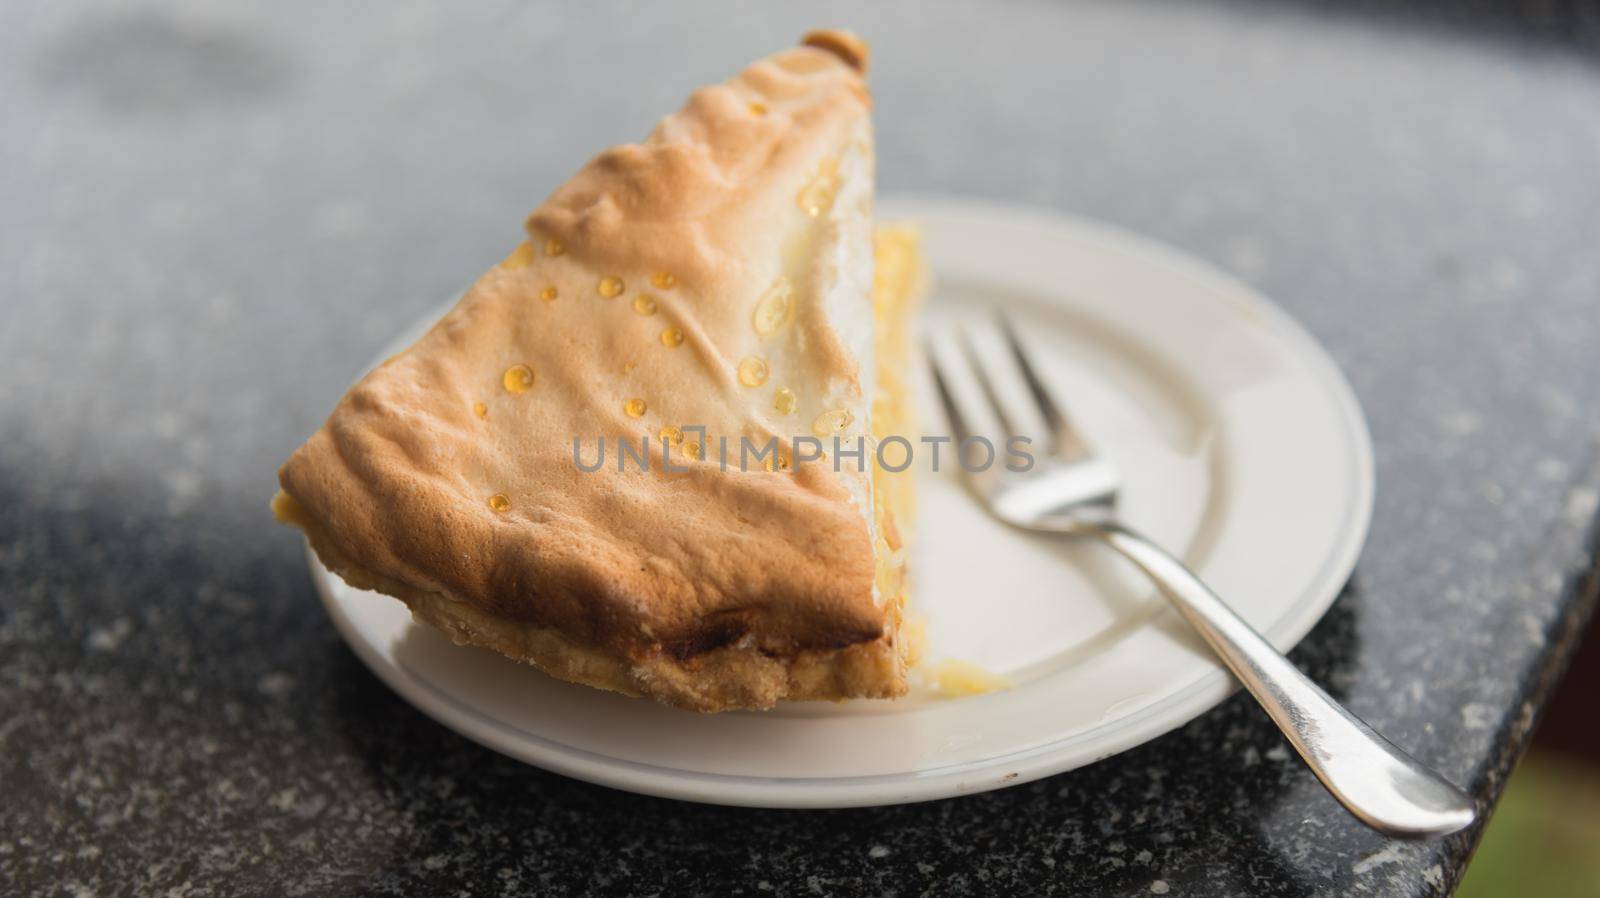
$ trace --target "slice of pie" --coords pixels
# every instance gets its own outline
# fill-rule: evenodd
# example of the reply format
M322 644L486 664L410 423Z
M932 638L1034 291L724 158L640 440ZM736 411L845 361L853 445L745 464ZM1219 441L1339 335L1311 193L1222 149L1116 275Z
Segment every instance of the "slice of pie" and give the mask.
M904 693L910 650L901 630L906 578L900 524L908 516L910 480L873 465L873 440L906 427L904 320L912 306L920 271L914 234L902 229L872 230L873 156L864 44L847 32L825 31L755 64L727 83L699 90L643 142L599 154L530 216L523 241L421 339L355 384L324 424L282 467L274 512L304 532L323 563L355 587L387 593L457 641L491 648L563 679L703 711L769 707L779 700L893 696ZM794 438L820 438L825 457L814 461ZM853 452L864 437L866 465Z

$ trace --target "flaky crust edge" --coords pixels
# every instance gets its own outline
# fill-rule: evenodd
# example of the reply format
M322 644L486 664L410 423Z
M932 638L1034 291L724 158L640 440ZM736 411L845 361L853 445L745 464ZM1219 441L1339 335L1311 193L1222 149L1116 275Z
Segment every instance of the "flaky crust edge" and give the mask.
M458 644L484 647L532 666L557 679L637 697L651 698L683 709L709 713L740 709L763 710L781 701L892 698L906 693L904 647L889 635L839 648L803 650L786 656L770 655L754 647L726 646L681 660L663 651L629 659L579 642L560 632L496 616L446 594L426 591L366 569L346 558L288 494L278 491L271 506L278 519L301 530L323 565L355 589L379 592L403 601L417 621L436 627Z

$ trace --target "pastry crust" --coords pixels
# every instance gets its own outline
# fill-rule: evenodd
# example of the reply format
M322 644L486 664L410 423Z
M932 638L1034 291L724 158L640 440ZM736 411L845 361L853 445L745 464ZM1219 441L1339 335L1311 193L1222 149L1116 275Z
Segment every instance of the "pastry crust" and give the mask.
M644 142L602 152L528 218L529 240L485 276L419 342L363 378L281 470L277 516L303 530L323 563L353 585L390 594L457 640L491 648L572 681L704 711L769 707L779 699L885 697L905 691L904 647L899 638L904 560L883 558L884 534L894 532L892 502L874 501L871 476L810 463L786 472L725 470L708 451L695 461L672 449L676 474L663 471L667 442L651 439L650 470L580 470L600 438L633 440L695 425L734 441L809 434L813 420L841 411L859 434L871 415L871 136L861 54L845 54L853 36L763 59L728 83L700 90ZM781 286L790 316L763 331L760 303ZM758 357L769 379L754 385L738 372L747 358ZM779 386L797 397L789 414L774 408Z
M578 641L556 629L501 618L445 594L431 593L365 568L344 558L326 532L304 514L290 496L280 491L272 503L278 520L300 528L323 564L353 587L387 594L404 602L416 618L444 632L459 645L477 645L534 666L559 679L635 697L647 697L688 710L714 712L738 708L759 709L772 707L779 700L839 699L843 697L888 698L903 694L907 646L888 635L836 649L798 651L787 655L770 655L751 645L725 646L685 659L657 653L629 659Z

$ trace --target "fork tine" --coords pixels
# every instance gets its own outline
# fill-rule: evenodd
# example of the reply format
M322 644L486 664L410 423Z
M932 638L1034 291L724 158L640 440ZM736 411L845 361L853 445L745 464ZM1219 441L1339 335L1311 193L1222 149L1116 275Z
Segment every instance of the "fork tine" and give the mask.
M999 328L1031 394L1055 441L1054 451L1068 455L1089 454L1088 446L1074 428L1069 417L1047 388L1019 338L1009 316L1002 313L997 315Z
M981 388L1002 428L1002 437L1009 438L1024 432L1025 428L1020 427L1013 413L1008 411L1007 404L1001 397L988 366L972 340L971 331L964 329L960 333L961 337L960 342L975 375L975 379Z
M969 415L964 414L951 383L952 375L947 374L947 362L941 359L942 352L937 340L931 335L924 339L924 351L937 391L955 437L958 442L965 441L972 436L972 425L968 422Z

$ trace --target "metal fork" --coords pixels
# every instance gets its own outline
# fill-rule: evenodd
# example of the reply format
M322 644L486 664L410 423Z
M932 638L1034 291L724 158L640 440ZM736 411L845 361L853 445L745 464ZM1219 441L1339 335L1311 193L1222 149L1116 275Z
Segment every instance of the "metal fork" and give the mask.
M1147 574L1257 700L1327 789L1353 814L1370 827L1392 836L1417 837L1448 834L1468 826L1477 813L1469 796L1389 742L1307 678L1174 556L1118 521L1114 508L1122 477L1111 460L1093 450L1051 394L1008 320L998 322L1013 374L1007 391L1003 374L976 349L969 332L950 325L931 334L925 344L934 380L956 438L971 448L977 436L1003 446L978 429L983 421L1000 424L1002 440L1030 436L1016 394L1024 391L1045 427L1042 454L1023 472L999 463L961 466L970 487L997 519L1025 530L1097 537ZM969 365L974 377L957 381L963 365ZM980 396L956 387L976 382Z

